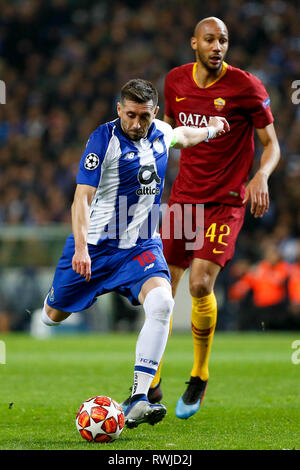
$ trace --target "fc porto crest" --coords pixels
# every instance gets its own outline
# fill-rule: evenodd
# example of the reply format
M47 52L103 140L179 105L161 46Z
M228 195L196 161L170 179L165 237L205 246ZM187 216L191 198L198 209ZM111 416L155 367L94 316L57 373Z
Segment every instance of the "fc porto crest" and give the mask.
M220 111L221 110L225 107L226 103L225 99L224 99L220 97L214 100L214 105L216 110Z
M52 302L54 302L55 298L54 293L54 287L52 286L49 293L49 300Z
M164 150L164 146L160 139L158 137L153 143L153 147L157 153L162 153Z

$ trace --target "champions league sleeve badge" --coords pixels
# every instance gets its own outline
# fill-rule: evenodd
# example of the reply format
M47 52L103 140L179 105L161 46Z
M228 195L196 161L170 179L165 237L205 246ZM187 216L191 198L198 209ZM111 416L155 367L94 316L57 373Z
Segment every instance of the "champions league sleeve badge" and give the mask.
M99 159L98 155L94 153L89 153L86 157L85 159L84 166L87 170L92 170L96 169L99 165L100 160Z

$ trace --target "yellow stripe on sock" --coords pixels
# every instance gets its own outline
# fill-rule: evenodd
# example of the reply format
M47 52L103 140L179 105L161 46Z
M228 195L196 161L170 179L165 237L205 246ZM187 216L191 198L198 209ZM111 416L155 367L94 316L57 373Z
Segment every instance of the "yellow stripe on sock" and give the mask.
M194 361L191 376L195 377L197 376L201 378L201 380L206 381L209 376L208 366L212 343L216 325L217 317L217 302L213 292L207 296L199 298L192 297L192 311L191 318L194 354Z

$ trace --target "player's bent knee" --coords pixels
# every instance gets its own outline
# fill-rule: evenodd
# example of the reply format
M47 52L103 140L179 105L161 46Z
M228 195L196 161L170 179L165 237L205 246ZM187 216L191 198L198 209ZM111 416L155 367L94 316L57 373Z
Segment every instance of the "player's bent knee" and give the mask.
M160 300L157 311L158 316L162 318L169 319L172 313L174 305L174 301L171 294L166 290L166 295L161 297Z
M164 321L169 322L173 310L174 304L174 300L170 291L170 290L165 287L160 287L160 286L153 289L147 294L143 305L145 312L146 316L155 318Z
M43 308L41 318L42 322L48 326L56 326L60 325L61 321L65 320L71 313L64 312L53 308L48 305L47 302L47 297L46 297Z
M209 280L195 280L190 282L190 293L192 297L194 297L198 298L207 296L211 293L213 288Z
M45 305L42 311L41 318L41 319L44 324L48 326L56 326L60 325L60 321L56 321L52 320L46 310L46 309Z

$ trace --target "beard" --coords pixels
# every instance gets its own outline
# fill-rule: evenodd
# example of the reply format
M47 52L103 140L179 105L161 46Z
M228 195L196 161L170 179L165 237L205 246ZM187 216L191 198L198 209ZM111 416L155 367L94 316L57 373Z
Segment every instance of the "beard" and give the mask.
M208 58L205 58L205 57L197 48L196 53L196 57L197 61L201 62L201 64L205 67L207 71L212 72L214 72L222 70L224 56L220 58L220 63L215 65L211 65Z
M145 130L133 131L127 128L124 122L121 121L121 126L123 131L127 136L129 139L133 141L137 141L141 139L142 138L146 137L147 133Z
M146 133L144 132L139 132L137 133L135 132L130 131L126 133L129 138L134 141L137 141L145 137L146 135Z

